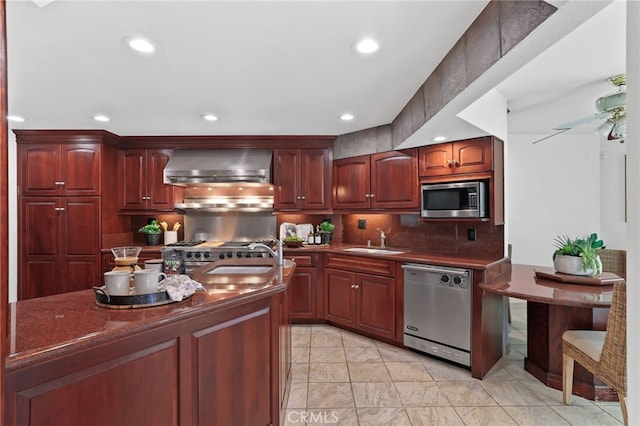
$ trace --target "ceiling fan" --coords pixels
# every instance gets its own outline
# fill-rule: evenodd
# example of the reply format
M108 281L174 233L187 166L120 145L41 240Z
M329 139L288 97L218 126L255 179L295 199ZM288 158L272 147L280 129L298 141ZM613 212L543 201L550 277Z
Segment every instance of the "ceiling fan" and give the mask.
M535 144L542 141L567 131L578 126L597 120L606 119L606 121L597 128L597 132L604 136L609 140L619 140L622 144L626 135L626 75L616 75L608 79L612 84L618 87L618 91L602 96L595 101L595 105L598 112L594 115L553 127L558 132L533 142Z

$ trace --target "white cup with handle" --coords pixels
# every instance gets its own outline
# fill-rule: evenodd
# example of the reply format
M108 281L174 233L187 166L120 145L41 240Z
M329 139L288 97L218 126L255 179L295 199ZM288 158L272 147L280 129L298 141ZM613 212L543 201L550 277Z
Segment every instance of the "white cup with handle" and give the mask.
M159 291L159 281L166 279L166 275L163 273L155 269L143 269L141 270L136 270L133 274L134 278L135 292L137 294L144 294L155 293Z
M105 288L105 292L110 296L114 295L123 296L129 295L130 289L130 281L131 275L129 271L124 271L119 270L115 271L109 271L104 273Z

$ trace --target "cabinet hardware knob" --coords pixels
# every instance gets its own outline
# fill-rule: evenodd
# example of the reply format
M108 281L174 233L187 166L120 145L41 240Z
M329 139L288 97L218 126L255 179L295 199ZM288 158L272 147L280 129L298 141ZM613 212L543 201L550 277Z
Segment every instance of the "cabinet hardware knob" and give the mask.
M369 198L370 196L370 194L365 194L365 198Z
M371 198L374 198L374 194L369 194L370 199Z
M456 167L460 166L460 165L459 161L455 160L454 163L454 164Z
M359 289L359 285L355 285L354 287L356 290Z
M62 207L57 207L53 209L56 211L63 211L66 209Z
M301 196L297 196L297 199L300 200L301 198Z
M303 200L304 200L307 198L304 196L299 197Z
M453 165L453 164L452 160L448 160L447 163L448 167L452 167Z
M55 185L60 186L64 186L65 184L65 182L63 181L55 181Z
M354 283L353 285L352 283L351 288L354 289L355 287Z

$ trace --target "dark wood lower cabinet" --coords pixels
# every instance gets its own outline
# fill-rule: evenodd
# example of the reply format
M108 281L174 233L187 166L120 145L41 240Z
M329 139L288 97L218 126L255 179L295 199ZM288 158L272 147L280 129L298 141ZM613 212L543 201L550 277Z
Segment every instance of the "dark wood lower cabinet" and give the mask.
M327 320L333 322L354 328L371 335L383 337L392 340L396 340L396 300L395 295L396 287L395 278L378 276L331 269L327 269L325 273L327 290L326 294Z
M291 356L286 291L231 307L191 317L38 363L7 371L4 420L6 425L119 425L143 426L174 425L278 425L285 406ZM126 312L114 311L114 327L118 326L119 318L126 318Z
M270 316L272 312L267 307L228 322L197 331L193 335L193 348L197 361L197 373L198 425L229 425L233 424L252 425L268 425L271 421L271 409L270 405L271 385Z

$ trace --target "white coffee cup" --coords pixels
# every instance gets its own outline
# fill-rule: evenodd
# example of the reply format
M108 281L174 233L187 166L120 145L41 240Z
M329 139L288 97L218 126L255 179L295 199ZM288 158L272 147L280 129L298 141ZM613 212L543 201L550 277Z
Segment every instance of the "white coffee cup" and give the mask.
M135 287L135 294L145 294L154 293L158 292L159 288L159 283L162 279L166 279L166 275L163 273L155 269L145 269L141 270L137 270L133 272Z
M107 295L129 295L130 287L130 281L131 275L129 271L122 271L110 271L104 273L105 288Z

